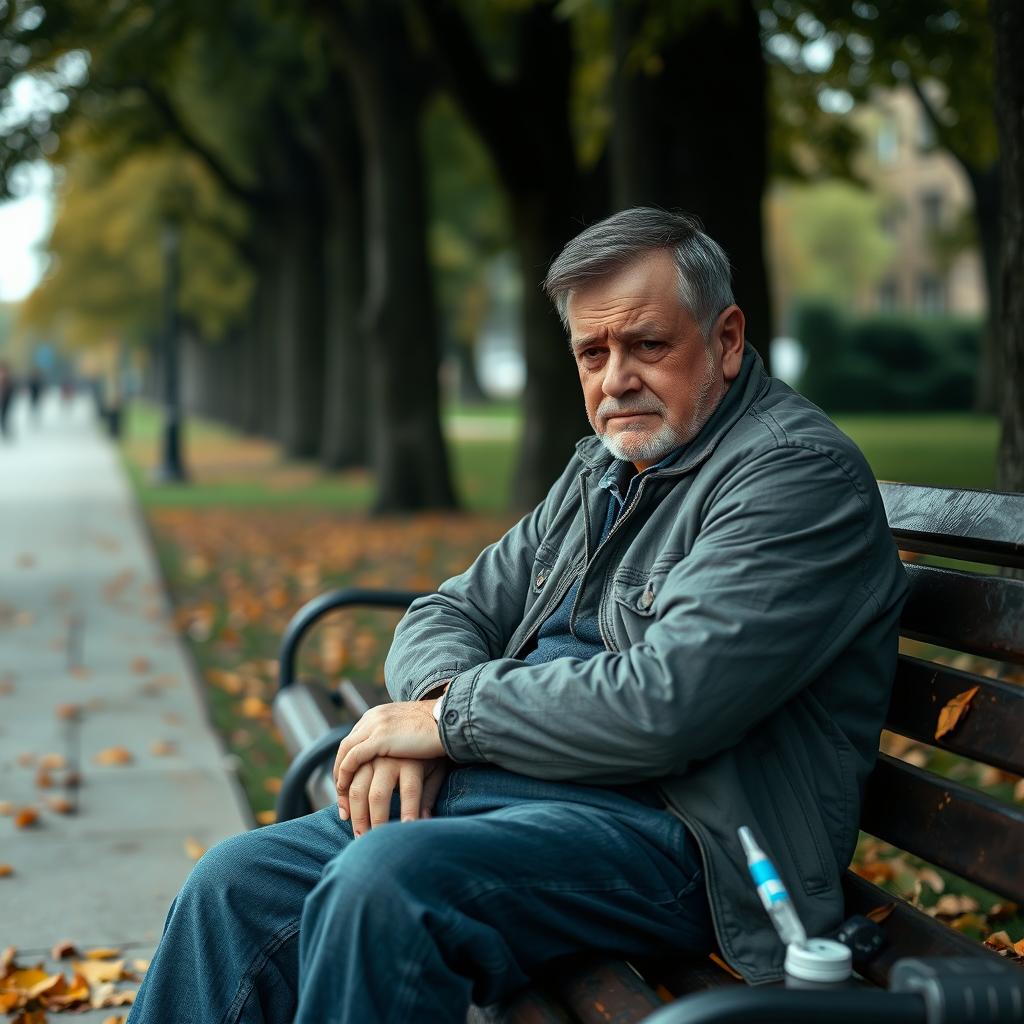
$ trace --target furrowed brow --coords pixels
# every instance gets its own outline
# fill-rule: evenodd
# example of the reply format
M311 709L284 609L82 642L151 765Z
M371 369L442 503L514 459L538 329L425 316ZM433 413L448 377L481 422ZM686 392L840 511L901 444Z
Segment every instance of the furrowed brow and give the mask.
M643 322L615 332L620 339L629 342L646 339L659 336L661 328L655 322ZM592 345L601 343L602 339L596 336L584 335L570 340L569 345L571 351L578 352Z

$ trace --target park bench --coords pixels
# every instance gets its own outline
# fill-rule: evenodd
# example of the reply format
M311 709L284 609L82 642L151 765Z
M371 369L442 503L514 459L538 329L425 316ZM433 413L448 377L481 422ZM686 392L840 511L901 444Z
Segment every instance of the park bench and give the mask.
M1024 1021L1024 969L848 870L844 883L848 915L862 918L853 943L855 968L866 983L854 990L822 993L743 985L711 959L637 963L583 957L557 963L504 1006L471 1010L469 1020L523 1024L638 1021L653 1015L660 1024L830 1020L830 1024L875 1019L894 1022ZM1024 569L1024 495L882 483L880 487L892 533L904 554L911 590L901 621L901 636L925 645L913 655L901 653L886 726L890 732L1015 775L1024 775L1024 685L950 667L951 651L1014 666L1024 664L1024 580L1016 570ZM1024 907L1024 807L1001 801L980 790L881 753L864 793L861 826L865 832ZM332 686L296 679L296 655L304 635L328 612L361 605L403 610L418 594L398 591L346 590L323 595L303 607L290 622L282 647L275 720L294 759L279 793L278 818L284 820L335 802L331 770L338 743L369 703L351 679ZM940 713L955 697L975 690L957 724L937 741L935 735ZM915 958L915 964L893 968L903 958Z

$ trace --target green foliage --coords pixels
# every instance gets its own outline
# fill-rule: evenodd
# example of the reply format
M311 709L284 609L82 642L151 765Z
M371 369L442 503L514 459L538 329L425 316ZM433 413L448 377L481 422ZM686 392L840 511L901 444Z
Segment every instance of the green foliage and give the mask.
M161 239L166 217L180 218L182 281L178 301L180 311L194 323L203 337L216 341L246 306L251 288L250 275L219 225L225 221L241 229L243 212L225 198L200 160L172 148L142 150L120 160L106 177L99 171L102 163L89 148L82 148L67 168L58 215L49 244L51 269L22 307L22 326L34 329L55 329L72 346L84 346L114 337L140 345L157 333L162 322L162 292L165 270Z
M792 300L825 297L840 305L852 305L878 283L892 258L894 245L880 227L881 202L875 195L846 182L834 181L807 185L785 184L773 190L768 207L771 243L771 263L779 308L787 308Z
M856 100L869 99L872 88L905 85L915 89L933 125L938 143L967 165L983 169L995 162L998 154L993 111L993 46L985 0L905 0L894 2L852 0L772 0L764 5L761 13L766 45L782 94L795 89L825 110L844 94ZM810 117L810 107L805 103L797 105Z
M807 364L799 389L828 412L874 411L911 412L930 410L966 410L972 408L978 354L983 326L977 321L953 317L874 316L859 318L846 317L828 302L812 301L801 304L795 319L795 334L807 352Z
M488 310L489 297L485 273L488 260L505 246L509 237L508 211L489 155L447 97L439 94L427 109L424 134L430 174L432 218L430 240L432 262L438 274L439 292L445 323L444 336L448 341L469 348L473 346Z
M9 352L10 338L14 316L13 308L10 304L0 303L0 356Z

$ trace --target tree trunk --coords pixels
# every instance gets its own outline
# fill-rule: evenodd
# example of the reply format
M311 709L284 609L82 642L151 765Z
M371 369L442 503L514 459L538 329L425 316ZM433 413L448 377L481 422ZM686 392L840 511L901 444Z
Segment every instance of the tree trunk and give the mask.
M364 321L369 352L373 466L378 490L376 511L395 512L456 506L440 424L438 322L432 277L427 255L425 179L420 140L421 83L415 73L416 60L400 5L368 4L348 16L352 23L342 26L331 20L342 46L365 150L367 281Z
M554 190L538 196L513 195L513 205L516 241L523 281L522 322L526 368L526 382L522 399L523 431L512 504L521 508L531 507L542 499L564 468L577 440L590 432L576 368L569 352L566 332L553 306L540 286L549 264L578 228L566 214L568 205L560 206Z
M974 218L978 232L987 301L987 312L985 330L983 334L975 392L975 407L977 411L993 413L999 411L1003 377L1001 372L996 323L1000 306L1001 220L1001 177L999 161L987 168L979 169L961 161L972 189L974 201Z
M998 487L1008 491L1024 492L1024 290L1020 287L1024 278L1024 71L1020 56L1024 49L1024 7L1016 0L989 0L995 40L995 102L1002 171L1002 236L999 310L995 322L1004 385L1001 406L1001 432L998 461Z
M365 288L365 238L363 221L362 150L346 85L338 80L330 92L332 108L324 113L328 128L319 142L326 187L325 261L327 270L325 399L320 459L325 468L332 469L370 465L370 442L366 338L359 312Z
M312 161L296 145L289 155L288 188L281 193L289 198L279 214L277 244L280 250L280 292L277 313L277 336L279 380L278 437L287 455L300 458L316 456L320 449L324 410L325 337L324 329L325 277L322 181Z
M523 280L522 325L527 378L523 398L524 427L512 500L518 507L529 507L540 501L566 464L577 438L589 431L579 387L562 325L540 286L551 262L583 225L608 212L604 165L585 171L577 161L570 115L574 52L570 23L557 11L557 0L545 0L527 6L511 20L520 61L514 79L499 79L492 74L478 39L456 4L443 0L423 0L422 9L429 22L435 45L443 55L455 96L492 156L510 202L517 253Z
M770 296L764 256L762 201L767 181L767 150L766 76L757 14L750 2L741 2L734 18L726 10L701 8L676 38L668 40L658 56L659 70L652 75L627 63L639 30L646 18L663 6L662 0L646 0L613 6L616 59L611 147L613 204L619 209L641 205L681 209L700 218L708 234L726 250L732 264L734 294L747 319L747 337L768 364L772 325ZM714 103L703 100L713 82Z
M462 404L479 404L486 403L488 399L481 384L476 366L474 347L462 339L454 338L447 349L450 358L457 368L457 381L456 400Z

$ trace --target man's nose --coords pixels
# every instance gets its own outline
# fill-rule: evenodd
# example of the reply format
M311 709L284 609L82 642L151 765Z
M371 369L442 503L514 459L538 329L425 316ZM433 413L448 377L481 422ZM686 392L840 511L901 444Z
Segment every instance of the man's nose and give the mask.
M639 390L641 386L641 382L633 367L628 354L611 353L605 368L605 372L602 382L602 390L607 396L615 398L632 391Z

